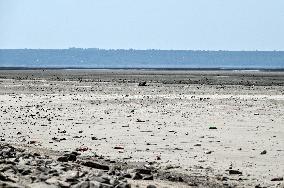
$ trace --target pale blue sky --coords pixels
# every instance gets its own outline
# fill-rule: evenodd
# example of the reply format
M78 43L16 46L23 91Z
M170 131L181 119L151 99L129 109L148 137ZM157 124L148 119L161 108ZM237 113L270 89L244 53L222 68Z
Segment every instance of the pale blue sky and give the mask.
M91 47L104 48L166 49L219 50L284 50L284 0L0 0L0 48L59 48L78 47L87 48Z

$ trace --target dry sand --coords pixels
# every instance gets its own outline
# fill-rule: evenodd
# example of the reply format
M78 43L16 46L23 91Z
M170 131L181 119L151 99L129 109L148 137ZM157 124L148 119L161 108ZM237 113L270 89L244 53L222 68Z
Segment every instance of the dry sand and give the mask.
M83 146L89 149L82 155L102 155L112 160L124 161L128 164L140 162L157 162L160 169L197 177L209 177L215 179L223 186L253 187L258 186L284 187L283 181L270 181L274 178L283 178L284 174L284 72L236 72L218 71L214 72L182 71L148 71L118 70L114 71L102 70L34 70L32 71L0 71L0 138L2 143L8 143L19 144L58 151L72 151ZM229 174L230 170L237 170L243 175L235 175ZM138 86L138 81L147 81L147 86ZM180 187L179 184L170 184L166 183L168 187ZM163 187L163 182L156 181L158 186ZM144 186L143 181L137 183Z

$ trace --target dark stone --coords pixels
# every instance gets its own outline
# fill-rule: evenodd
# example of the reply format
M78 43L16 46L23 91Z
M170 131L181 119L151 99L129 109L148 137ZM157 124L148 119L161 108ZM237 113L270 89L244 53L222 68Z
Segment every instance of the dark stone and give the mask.
M25 176L26 175L28 175L32 173L33 172L29 169L27 169L21 172L21 174Z
M128 173L127 173L122 176L125 178L131 178L132 176Z
M8 178L4 175L1 173L0 174L0 181L8 181Z
M87 162L82 163L82 165L93 168L105 170L109 170L110 169L109 166L97 163L91 161L87 161Z
M68 161L76 161L77 158L75 154L69 154L68 157Z
M144 82L139 82L138 86L146 86L146 81L142 81Z
M158 188L154 185L148 185L147 188Z
M272 181L283 181L283 177L277 177L272 179L270 180Z
M15 183L5 182L1 182L0 180L0 187L6 188L4 187L9 188L24 188L24 187L19 185Z
M267 154L267 151L265 150L260 153L262 155Z
M57 160L57 161L62 162L68 162L68 157L66 156L61 156L63 157L59 157Z
M237 170L229 170L229 174L233 174L231 175L236 174L241 175L243 173Z
M132 178L134 180L139 180L143 178L143 176L139 173L136 172Z
M135 169L135 172L142 174L149 174L150 175L151 174L151 170L150 169L146 169L138 168L140 169Z

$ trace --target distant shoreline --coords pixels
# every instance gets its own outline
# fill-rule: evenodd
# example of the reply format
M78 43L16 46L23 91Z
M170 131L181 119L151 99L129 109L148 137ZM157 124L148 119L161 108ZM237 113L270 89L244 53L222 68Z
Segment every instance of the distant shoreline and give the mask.
M0 70L141 70L139 71L143 70L152 71L150 70L157 71L205 71L250 71L269 72L284 72L284 68L237 68L239 67L233 68L142 68L137 67L135 68L127 68L123 67L119 68L112 68L108 67L102 68L104 67L99 68L93 67L0 67Z

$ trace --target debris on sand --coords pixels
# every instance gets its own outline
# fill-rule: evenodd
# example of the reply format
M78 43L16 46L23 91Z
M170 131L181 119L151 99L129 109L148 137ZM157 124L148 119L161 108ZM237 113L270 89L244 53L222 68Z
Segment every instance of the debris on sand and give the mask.
M242 175L242 172L238 170L229 170L229 174L234 175Z
M268 151L264 150L259 154L263 155L268 153L266 152Z
M142 81L144 82L139 82L138 86L146 86L146 81Z
M283 181L283 177L277 177L272 179L270 180L272 181Z

